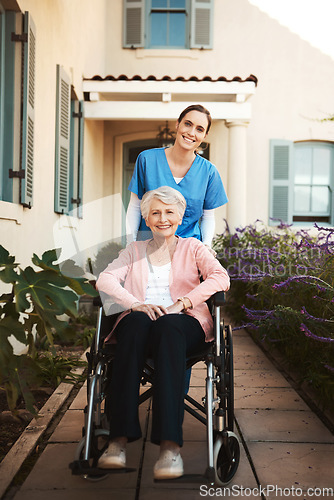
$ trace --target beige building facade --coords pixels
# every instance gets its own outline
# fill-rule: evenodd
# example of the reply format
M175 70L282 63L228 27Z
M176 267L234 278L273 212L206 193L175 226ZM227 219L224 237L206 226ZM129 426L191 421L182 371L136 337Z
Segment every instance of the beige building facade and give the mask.
M33 255L55 247L62 249L62 258L74 258L81 266L110 240L121 241L125 231L125 211L129 195L127 188L138 150L157 145L157 134L167 126L173 130L178 115L187 104L201 102L212 112L213 126L207 138L209 159L218 167L230 201L216 211L216 232L223 232L225 218L232 229L260 219L269 224L271 216L310 227L315 220L333 226L333 209L334 129L330 122L320 122L334 110L334 61L245 0L180 0L175 3L178 16L186 21L175 31L184 33L176 48L171 41L173 32L163 40L159 26L173 25L173 14L169 0L11 0L0 0L1 43L0 60L0 243L25 266Z

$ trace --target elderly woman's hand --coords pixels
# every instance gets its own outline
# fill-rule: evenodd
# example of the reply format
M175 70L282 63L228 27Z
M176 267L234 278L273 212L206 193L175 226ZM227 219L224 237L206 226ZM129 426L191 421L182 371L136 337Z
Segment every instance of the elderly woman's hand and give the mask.
M167 314L167 309L164 307L160 305L150 304L145 304L137 302L133 304L132 303L131 310L134 311L140 311L145 313L149 316L151 320L155 320L159 317L163 315Z

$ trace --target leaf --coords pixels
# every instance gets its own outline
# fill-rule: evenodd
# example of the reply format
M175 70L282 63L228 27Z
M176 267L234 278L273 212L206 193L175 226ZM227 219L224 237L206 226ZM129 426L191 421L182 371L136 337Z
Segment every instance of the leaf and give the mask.
M51 270L56 272L60 276L67 280L67 285L79 295L86 294L92 296L97 296L98 292L87 281L87 279L83 277L84 271L80 266L76 265L74 261L69 259L57 264L52 263L57 260L61 251L60 249L55 249L43 253L41 260L36 254L33 255L32 262L44 270Z
M12 381L8 381L8 382L4 384L8 406L10 410L14 415L17 414L16 408L17 402L19 395L19 390L17 384L16 384Z
M67 314L75 316L77 312L76 302L78 296L70 290L63 289L68 283L66 278L58 275L52 271L41 271L36 273L31 267L27 267L18 277L17 283L13 286L16 300L16 307L19 312L23 312L30 308L30 304L26 296L28 296L38 309L50 314L57 315Z
M9 341L7 337L2 336L0 330L0 384L3 384L10 378L8 374L9 374L12 361L14 356L13 352L13 348Z
M11 298L9 299L11 300L6 301L6 296L5 299L4 300L5 304L0 310L0 315L2 315L9 316L18 321L20 316L18 312L16 310L15 304L13 303L13 299L14 295L12 294L8 294L7 297ZM0 302L3 300L1 300L4 296L3 294L0 298Z
M98 292L91 284L87 282L85 278L81 278L71 279L69 277L69 285L78 295L82 295L86 294L93 297L98 296Z
M5 316L4 318L0 319L0 340L1 344L2 339L10 337L12 334L20 343L26 344L27 342L26 333L23 324L19 322L15 319L9 316Z
M35 254L33 254L32 261L36 266L40 267L45 270L53 270L57 272L59 272L59 264L53 264L54 261L57 261L61 253L61 249L54 249L44 252L41 259Z
M9 255L9 253L1 244L0 246L0 266L12 266L17 267L18 264L15 263L15 257Z
M13 270L19 265L15 261L15 257L9 255L9 252L0 244L0 268L4 268L0 270L0 278L3 282L8 283L14 283L17 277L17 273Z

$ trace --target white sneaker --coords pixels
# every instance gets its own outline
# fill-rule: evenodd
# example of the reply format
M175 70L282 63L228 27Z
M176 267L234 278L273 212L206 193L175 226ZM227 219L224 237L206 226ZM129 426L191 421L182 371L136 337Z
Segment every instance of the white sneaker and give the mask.
M120 444L116 442L110 442L108 447L99 459L97 464L99 468L108 469L112 469L125 468L126 464L126 453L124 448L122 448Z
M179 477L183 475L184 471L183 466L183 462L182 458L180 454L175 455L173 451L167 450L162 453L159 459L156 463L154 467L154 479L171 479Z

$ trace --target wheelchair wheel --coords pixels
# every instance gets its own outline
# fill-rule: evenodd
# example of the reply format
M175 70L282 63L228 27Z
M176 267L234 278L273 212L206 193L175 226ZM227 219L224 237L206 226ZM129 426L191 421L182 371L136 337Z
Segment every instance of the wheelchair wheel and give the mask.
M97 469L96 466L97 461L107 444L109 439L109 430L103 429L95 429L92 437L91 450L90 454L91 456L89 461L92 469L91 473L88 472L82 475L84 478L91 481L99 481L104 479L108 477L109 472L103 472L102 469ZM76 449L74 458L77 462L83 460L83 456L86 440L86 436L81 439Z
M213 449L214 459L215 479L216 485L227 485L233 478L238 468L240 457L240 450L239 441L236 435L231 430L218 435L215 441Z

